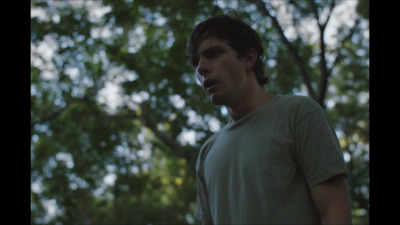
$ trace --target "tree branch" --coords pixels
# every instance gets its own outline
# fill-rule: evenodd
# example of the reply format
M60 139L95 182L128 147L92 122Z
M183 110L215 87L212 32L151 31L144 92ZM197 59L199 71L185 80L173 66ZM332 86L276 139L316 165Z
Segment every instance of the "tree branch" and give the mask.
M148 127L156 136L159 139L164 143L171 149L173 150L185 159L192 171L195 172L195 161L191 156L187 150L176 142L167 137L164 133L159 130L156 125L149 120L146 116L148 112L148 110L144 107L142 107L142 112L138 115L136 115L138 119L142 122L142 124Z
M319 91L319 96L317 100L318 103L324 108L325 108L325 106L324 102L327 90L328 82L328 78L329 78L331 74L329 69L328 68L325 54L326 52L326 45L324 39L324 35L325 29L329 21L331 13L335 5L335 1L331 2L328 16L325 22L323 23L320 22L320 18L316 2L313 0L311 4L315 18L317 21L318 26L320 35L320 63L321 77Z
M350 41L356 31L357 27L360 22L360 19L357 15L354 26L350 29L348 34L340 41L342 44L348 41ZM337 56L336 56L332 67L330 71L330 73L331 73L334 66L338 64L341 60L343 56L340 52L341 47L338 47L338 52Z
M56 118L73 103L81 101L85 101L87 102L91 100L87 97L85 96L81 98L72 98L66 101L66 106L64 107L59 107L55 109L51 110L52 112L42 118L39 119L39 121L31 123L31 130L33 129L36 124L41 124L47 122Z
M276 17L272 16L267 8L265 3L264 3L260 0L247 0L250 2L256 5L260 12L268 17L270 17L272 21L273 25L278 32L287 48L294 59L300 71L300 74L307 88L309 96L313 98L313 99L317 99L315 92L311 84L311 79L306 69L305 63L304 63L302 59L298 53L298 49L289 41L285 35L283 30L278 21Z

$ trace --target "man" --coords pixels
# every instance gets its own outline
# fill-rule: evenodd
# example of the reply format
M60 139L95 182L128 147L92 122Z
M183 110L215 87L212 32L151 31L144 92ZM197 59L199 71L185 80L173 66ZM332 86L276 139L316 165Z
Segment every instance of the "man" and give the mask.
M351 212L346 183L347 170L335 132L321 107L309 97L273 95L264 90L263 85L268 81L264 75L263 50L259 35L242 21L231 16L216 16L197 25L189 38L188 45L189 58L196 69L196 73L212 103L216 105L225 105L231 118L230 122L219 132L208 139L201 148L196 165L196 175L198 192L195 216L205 224L351 224Z

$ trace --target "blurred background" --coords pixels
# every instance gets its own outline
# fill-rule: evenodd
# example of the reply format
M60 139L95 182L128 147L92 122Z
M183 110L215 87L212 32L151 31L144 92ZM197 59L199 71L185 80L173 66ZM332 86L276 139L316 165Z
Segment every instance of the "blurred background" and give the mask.
M266 73L271 77L265 88L274 94L311 96L325 109L335 128L349 171L348 183L354 224L369 224L369 0L327 1L305 0L270 1L260 0L205 0L197 1L181 0L155 1L133 0L59 1L31 0L31 224L194 224L199 222L193 216L196 198L196 190L194 168L198 152L203 142L212 134L219 131L229 119L225 108L212 105L194 76L194 70L186 59L188 36L195 25L207 18L234 10L260 34L265 48Z

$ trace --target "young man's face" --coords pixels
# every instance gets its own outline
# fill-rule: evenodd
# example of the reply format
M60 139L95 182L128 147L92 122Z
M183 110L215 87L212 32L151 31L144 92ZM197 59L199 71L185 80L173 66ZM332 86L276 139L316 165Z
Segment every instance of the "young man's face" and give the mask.
M195 64L197 64L196 69L197 77L203 86L207 94L210 98L213 104L218 105L232 105L236 102L240 101L245 89L247 79L246 74L245 59L239 59L237 52L224 41L215 38L211 38L200 41L197 51L194 58Z

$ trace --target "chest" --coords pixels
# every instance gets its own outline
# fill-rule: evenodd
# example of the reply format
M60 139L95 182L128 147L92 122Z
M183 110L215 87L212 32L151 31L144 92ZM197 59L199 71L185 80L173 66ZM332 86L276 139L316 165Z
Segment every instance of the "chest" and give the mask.
M294 155L295 147L295 142L293 134L288 123L275 121L275 123L261 123L251 127L251 129L234 129L225 131L220 135L211 148L204 162L204 173L207 183L214 184L224 182L232 183L245 181L252 182L260 177L260 174L267 172L279 176L280 173L287 171L294 171L296 164Z

